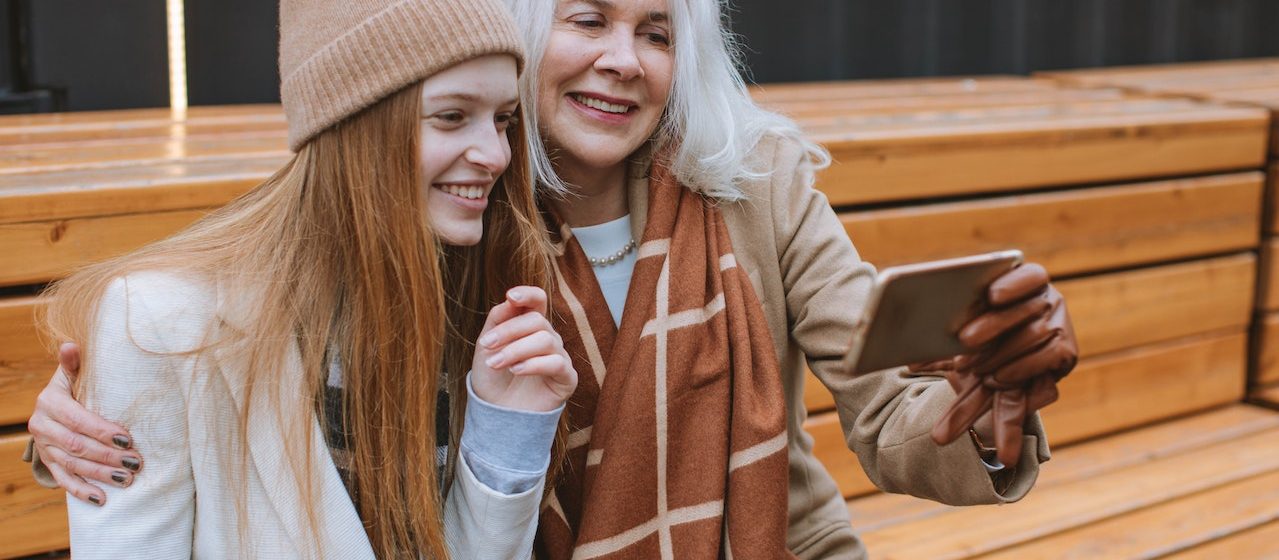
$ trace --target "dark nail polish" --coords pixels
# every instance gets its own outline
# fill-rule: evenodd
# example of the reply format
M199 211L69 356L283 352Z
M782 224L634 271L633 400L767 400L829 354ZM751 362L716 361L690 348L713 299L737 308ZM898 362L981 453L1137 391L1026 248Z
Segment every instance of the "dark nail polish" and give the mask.
M122 449L129 449L131 446L131 440L127 436L121 435L116 435L112 437L112 442L117 448Z
M122 466L136 473L140 468L140 463L138 459L133 457L127 457L127 456L122 459Z
M113 471L111 477L113 481L122 486L125 486L128 479L129 474L122 471Z
M94 495L89 495L88 500L92 503L96 505L102 505L101 500L98 496Z

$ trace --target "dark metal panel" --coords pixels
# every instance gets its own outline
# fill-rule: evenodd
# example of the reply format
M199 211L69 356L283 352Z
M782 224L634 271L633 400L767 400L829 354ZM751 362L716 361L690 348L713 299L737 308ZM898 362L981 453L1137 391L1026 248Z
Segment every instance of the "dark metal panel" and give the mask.
M32 80L37 84L65 87L69 110L80 110L168 106L168 72L165 3L154 0L123 0L99 1L69 0L40 0L31 2L31 30Z
M191 105L279 102L277 45L278 41L278 2L263 0L186 0L188 88Z

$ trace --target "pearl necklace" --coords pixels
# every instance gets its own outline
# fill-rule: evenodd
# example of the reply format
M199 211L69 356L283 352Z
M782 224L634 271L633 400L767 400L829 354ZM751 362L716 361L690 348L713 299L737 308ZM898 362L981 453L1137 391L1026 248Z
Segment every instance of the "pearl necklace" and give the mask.
M588 256L588 260L591 266L596 268L605 267L616 263L620 261L636 248L636 241L632 238L618 251L608 256L596 258Z

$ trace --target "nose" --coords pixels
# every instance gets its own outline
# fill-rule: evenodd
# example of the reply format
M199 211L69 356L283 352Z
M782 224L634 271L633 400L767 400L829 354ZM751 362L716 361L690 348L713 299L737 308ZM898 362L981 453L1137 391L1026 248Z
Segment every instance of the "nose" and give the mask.
M634 33L623 26L617 26L614 32L610 34L605 40L604 50L596 60L594 66L597 71L611 74L620 80L625 81L644 77L644 71L637 56L634 43Z
M464 155L467 162L488 171L495 177L505 171L510 159L510 148L506 133L493 127L481 127L486 130L479 131Z

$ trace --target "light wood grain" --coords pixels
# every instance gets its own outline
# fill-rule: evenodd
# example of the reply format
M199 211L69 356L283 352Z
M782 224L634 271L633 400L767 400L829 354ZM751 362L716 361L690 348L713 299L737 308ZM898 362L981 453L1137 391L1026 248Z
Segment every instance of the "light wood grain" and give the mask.
M1254 335L1252 343L1253 359L1252 366L1252 380L1257 384L1263 385L1279 383L1279 313L1269 313L1259 317L1254 328Z
M1041 412L1053 445L1062 445L1238 401L1243 398L1246 354L1246 337L1241 329L1237 332L1198 337L1150 346L1082 361L1073 373L1060 384L1061 399ZM814 453L832 475L846 497L861 495L875 490L864 475L855 456L847 448L836 413L828 412L809 417L804 428L815 438Z
M0 176L0 224L104 216L220 206L260 183L280 168L287 160L276 155L232 160L174 162L102 169L64 170L23 174L19 176Z
M1255 389L1251 396L1254 401L1273 408L1279 408L1279 384L1262 386Z
M1106 437L1068 446L1054 446L1051 462L1043 463L1033 492L1060 485L1103 476L1109 473L1244 437L1279 427L1279 414L1250 405L1231 405L1223 408L1155 424ZM849 500L848 507L853 526L860 531L870 531L914 521L952 511L954 507L905 495L880 493Z
M1042 263L1053 275L1076 274L1254 248L1259 238L1262 173L1244 173L948 203L844 213L839 217L863 258L879 267L1019 247L1030 261Z
M1209 542L1222 535L1263 526L1268 522L1279 518L1279 469L1258 476L1237 481L1198 494L1183 497L1145 509L999 551L993 554L976 557L989 560L1018 560L1027 558L1092 559L1101 556L1120 558L1151 558L1187 549Z
M1258 288L1257 309L1264 312L1279 311L1279 237L1268 237L1262 241L1259 248L1261 256Z
M887 120L873 128L869 122L806 128L811 138L831 151L835 164L818 175L818 185L836 205L844 205L997 192L1082 183L1107 182L1220 171L1260 168L1265 163L1269 113L1263 109L1217 108L1176 111L1171 101L1137 115L1020 115L1010 107L998 121L923 122L916 124Z
M1273 521L1267 524L1245 531L1223 535L1219 539L1198 547L1167 556L1164 560L1212 560L1235 559L1272 560L1279 558L1279 521Z
M0 300L0 425L24 424L31 414L36 395L46 384L57 365L56 358L49 353L35 326L37 307L45 300L35 297L19 297Z
M278 132L286 129L284 114L279 105L235 105L191 108L185 121L175 120L168 109L147 109L2 116L0 120L0 146L29 146L43 144L114 141L133 138L169 138L271 131Z
M68 526L64 492L42 488L34 481L28 464L18 460L26 444L27 434L20 432L10 432L0 437L0 497L0 531L6 538L0 539L0 558L11 558L64 549L69 545Z
M1107 353L1224 329L1244 329L1250 322L1256 259L1247 253L1223 257L1077 278L1055 283L1066 299L1080 347L1081 356L1087 358ZM805 404L810 413L833 409L834 401L828 390L810 373L805 381ZM1275 368L1279 371L1279 357L1275 357Z
M824 99L785 100L768 103L765 108L782 113L794 119L810 123L838 115L897 113L909 111L947 111L988 107L1009 107L1031 105L1046 105L1086 101L1112 101L1122 99L1130 95L1117 88L1103 89L1083 89L1041 90L990 93L982 92L966 92L953 94L900 97L847 98L835 97Z
M125 253L177 232L207 213L203 210L183 210L176 211L42 222L0 225L0 285L19 285L43 282L62 277L81 266Z
M117 139L107 142L54 144L0 148L0 174L9 175L46 171L146 165L152 163L194 161L216 159L237 161L243 158L270 156L283 159L290 155L284 130L260 133L178 138Z
M1031 492L1021 502L999 506L979 506L955 510L919 521L867 532L863 536L872 557L887 559L910 558L948 559L969 557L1010 547L1154 506L1279 470L1279 428L1115 471L1101 477L1093 477Z

